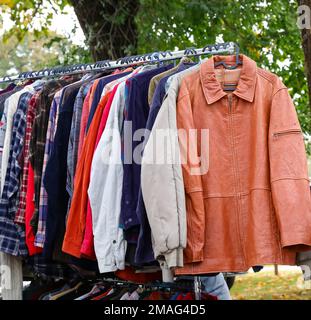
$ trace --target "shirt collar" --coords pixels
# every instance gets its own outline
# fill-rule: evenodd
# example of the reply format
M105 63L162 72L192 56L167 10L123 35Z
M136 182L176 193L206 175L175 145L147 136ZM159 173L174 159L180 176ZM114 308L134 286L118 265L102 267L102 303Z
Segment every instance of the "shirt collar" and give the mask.
M227 95L227 94L222 88L219 82L217 81L215 73L215 62L223 61L227 64L232 65L235 63L236 56L213 56L201 65L200 70L200 76L204 94L208 104L211 104L217 101L223 97ZM244 55L240 55L240 59L241 59L243 63L240 76L237 87L233 94L247 101L252 102L254 98L256 82L256 73L257 67L256 62Z

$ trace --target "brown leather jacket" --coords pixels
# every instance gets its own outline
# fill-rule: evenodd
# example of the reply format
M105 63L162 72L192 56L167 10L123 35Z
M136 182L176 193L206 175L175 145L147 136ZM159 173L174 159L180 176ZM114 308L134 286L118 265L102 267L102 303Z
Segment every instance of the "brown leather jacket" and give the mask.
M182 165L186 196L187 216L187 247L184 252L185 267L176 270L176 274L194 274L224 271L244 271L252 266L266 264L281 264L294 265L297 251L311 250L311 203L305 150L303 137L294 106L287 89L277 76L256 66L256 62L241 54L243 64L239 71L222 70L215 72L214 63L222 59L228 64L234 64L235 56L220 57L216 56L204 62L198 70L185 77L180 88L177 105L177 126L189 133L192 128L209 130L209 147L200 138L199 132L195 141L181 133L179 137L182 158L188 160ZM219 79L230 79L230 73L240 73L236 90L230 93L224 91ZM209 165L206 172L206 161Z

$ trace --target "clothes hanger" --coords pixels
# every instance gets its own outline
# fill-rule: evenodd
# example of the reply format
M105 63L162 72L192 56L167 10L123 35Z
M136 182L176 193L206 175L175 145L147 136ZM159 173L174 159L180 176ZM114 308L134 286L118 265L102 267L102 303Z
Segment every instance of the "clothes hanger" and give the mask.
M215 63L215 67L217 67L221 65L225 67L224 68L231 70L236 69L238 66L243 64L242 60L240 60L239 52L240 50L239 51L239 46L236 44L234 44L234 45L236 49L236 60L235 65L228 65L223 61L222 61Z
M239 46L236 44L234 44L235 49L235 57L236 57L234 65L228 65L223 61L221 61L214 64L215 68L219 66L223 66L225 69L232 70L236 69L239 65L243 65L243 63L241 59L240 58ZM224 83L224 91L230 91L232 92L236 90L237 83Z

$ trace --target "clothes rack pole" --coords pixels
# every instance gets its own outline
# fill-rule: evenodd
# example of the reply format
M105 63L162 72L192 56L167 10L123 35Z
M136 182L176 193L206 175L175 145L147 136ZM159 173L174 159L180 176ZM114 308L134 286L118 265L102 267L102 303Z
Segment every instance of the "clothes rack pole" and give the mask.
M0 83L5 83L19 81L23 81L29 79L36 79L46 77L55 77L65 75L77 74L85 72L97 72L107 70L111 70L124 67L133 66L141 64L154 63L176 60L185 57L192 57L206 55L212 55L226 53L232 54L236 52L238 55L239 49L237 44L233 42L227 42L216 44L208 45L203 48L188 48L184 50L172 51L162 51L146 54L126 57L113 61L101 61L90 64L78 64L70 66L52 68L48 68L37 71L24 72L17 75L7 76L0 78ZM2 294L3 300L22 300L23 279L22 268L22 260L18 257L13 256L0 252L0 287L2 287ZM173 276L170 272L166 276L166 281L170 282Z
M122 67L133 66L146 63L152 63L169 61L183 58L184 56L192 57L210 54L233 53L239 48L237 44L233 42L208 45L203 48L189 48L184 50L172 51L162 51L146 54L126 57L113 61L106 60L97 62L90 64L80 64L69 66L59 67L48 69L44 69L37 71L30 71L11 76L7 76L0 78L0 83L12 82L45 77L52 77L86 72L110 70Z

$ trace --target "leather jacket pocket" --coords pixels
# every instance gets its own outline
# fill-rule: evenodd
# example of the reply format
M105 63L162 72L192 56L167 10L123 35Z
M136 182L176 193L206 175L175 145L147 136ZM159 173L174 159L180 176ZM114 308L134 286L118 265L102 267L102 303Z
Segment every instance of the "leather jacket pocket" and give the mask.
M276 132L273 133L273 137L276 139L285 135L294 134L302 134L302 133L301 129L287 129L289 130L284 130Z

